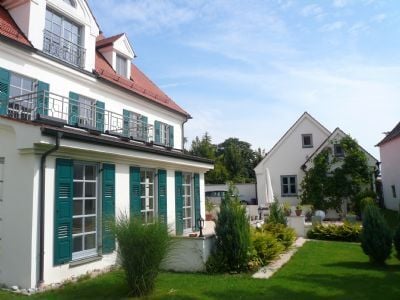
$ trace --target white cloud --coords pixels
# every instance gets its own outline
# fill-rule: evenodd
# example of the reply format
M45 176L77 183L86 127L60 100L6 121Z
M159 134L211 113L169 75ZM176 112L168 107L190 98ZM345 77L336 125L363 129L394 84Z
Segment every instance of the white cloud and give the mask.
M375 22L380 23L384 21L387 17L387 15L383 13L379 13L381 14L378 14L372 17L372 21Z
M322 26L320 30L323 32L328 32L342 29L344 27L345 23L342 21L337 21L335 22L326 24Z
M334 0L333 2L333 6L338 8L342 8L346 6L348 3L348 1L346 0Z
M315 4L311 4L302 8L300 13L301 13L302 16L307 17L321 17L323 14L323 10L319 5Z

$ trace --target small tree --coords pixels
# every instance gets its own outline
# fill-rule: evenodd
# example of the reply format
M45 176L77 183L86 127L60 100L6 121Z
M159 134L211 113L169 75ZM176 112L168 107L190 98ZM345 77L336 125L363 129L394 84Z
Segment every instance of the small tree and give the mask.
M363 215L363 228L360 237L361 242L361 246L365 254L369 256L371 262L380 264L384 264L386 260L390 255L392 247L392 234L390 229L386 221L382 215L378 207L374 205L367 205L364 210Z
M396 229L395 233L394 234L393 241L396 252L396 256L399 260L400 258L400 224L399 224Z
M118 243L118 252L121 265L124 270L126 281L130 290L131 295L137 297L147 295L154 289L155 280L158 274L160 263L166 255L171 245L171 238L168 233L168 229L166 224L159 222L143 225L140 218L130 218L125 215L121 215L116 222L115 229L116 236Z
M216 245L216 251L211 259L211 261L219 266L213 266L214 271L232 271L239 272L247 269L247 266L249 258L248 252L250 245L250 226L246 214L245 208L240 203L237 191L233 184L230 184L229 189L221 203L215 230L217 236Z
M285 215L284 210L279 204L276 198L275 198L273 203L271 205L270 209L270 213L266 221L269 224L282 224L286 226L287 224L287 220Z

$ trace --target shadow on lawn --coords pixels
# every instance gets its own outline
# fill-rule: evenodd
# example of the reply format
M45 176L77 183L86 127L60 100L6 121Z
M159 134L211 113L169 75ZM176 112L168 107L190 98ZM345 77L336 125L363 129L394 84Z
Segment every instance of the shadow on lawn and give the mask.
M339 267L351 269L362 270L378 271L395 272L399 272L399 276L400 274L400 265L385 265L375 264L368 262L354 262L348 261L346 262L341 262L326 264L324 264L324 266L331 267Z

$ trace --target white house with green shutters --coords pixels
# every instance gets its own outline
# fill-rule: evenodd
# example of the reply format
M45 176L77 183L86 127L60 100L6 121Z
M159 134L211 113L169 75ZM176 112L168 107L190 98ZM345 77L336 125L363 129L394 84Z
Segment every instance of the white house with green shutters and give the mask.
M140 219L146 224L158 219L168 224L172 234L184 236L197 230L198 219L205 215L204 186L204 174L213 167L212 161L186 154L183 149L184 124L192 117L164 93L133 64L135 53L126 35L121 34L105 38L85 0L2 0L0 4L0 284L16 285L22 288L32 288L42 284L51 284L98 269L110 267L116 263L116 242L106 220L114 220L121 212Z

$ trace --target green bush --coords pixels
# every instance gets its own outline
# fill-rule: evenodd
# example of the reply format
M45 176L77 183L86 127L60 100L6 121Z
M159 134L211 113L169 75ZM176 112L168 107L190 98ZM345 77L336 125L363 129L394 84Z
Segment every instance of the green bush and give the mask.
M365 191L358 193L352 200L352 210L360 217L366 206L366 205L371 204L375 204L375 200L377 196L375 192L371 190L365 190Z
M118 252L120 261L131 295L136 297L140 296L147 295L154 289L155 280L159 271L159 266L161 262L166 255L171 245L172 241L168 233L168 228L164 223L158 222L151 224L143 225L140 218L129 218L125 215L121 215L118 219L115 225L115 232L118 243Z
M307 237L311 239L324 240L338 241L355 242L359 242L360 240L361 227L360 224L353 224L346 222L342 225L333 225L335 224L327 225L318 225L307 232Z
M284 209L280 206L277 200L275 198L275 200L271 205L270 209L270 213L266 221L266 223L279 224L287 225L287 220L286 218Z
M265 232L271 233L276 239L279 242L283 245L285 250L286 250L293 244L296 239L296 234L293 228L288 227L282 224L279 224L267 223L263 225L262 230Z
M400 258L400 224L399 224L396 229L394 234L393 241L396 252L396 255L399 260Z
M382 264L386 262L385 261L390 255L392 247L392 234L390 229L386 221L382 215L378 207L374 205L367 205L363 212L363 228L360 237L361 242L361 246L365 254L369 256L371 262Z
M249 262L250 236L250 226L246 214L246 210L240 203L237 191L233 185L230 185L229 190L225 195L220 207L220 210L216 224L215 231L217 237L216 242L216 251L210 256L209 271L212 268L220 272L240 272L246 270Z
M256 252L260 262L262 266L266 265L274 259L284 250L284 246L276 239L272 233L259 231L254 231L252 235L252 245Z

